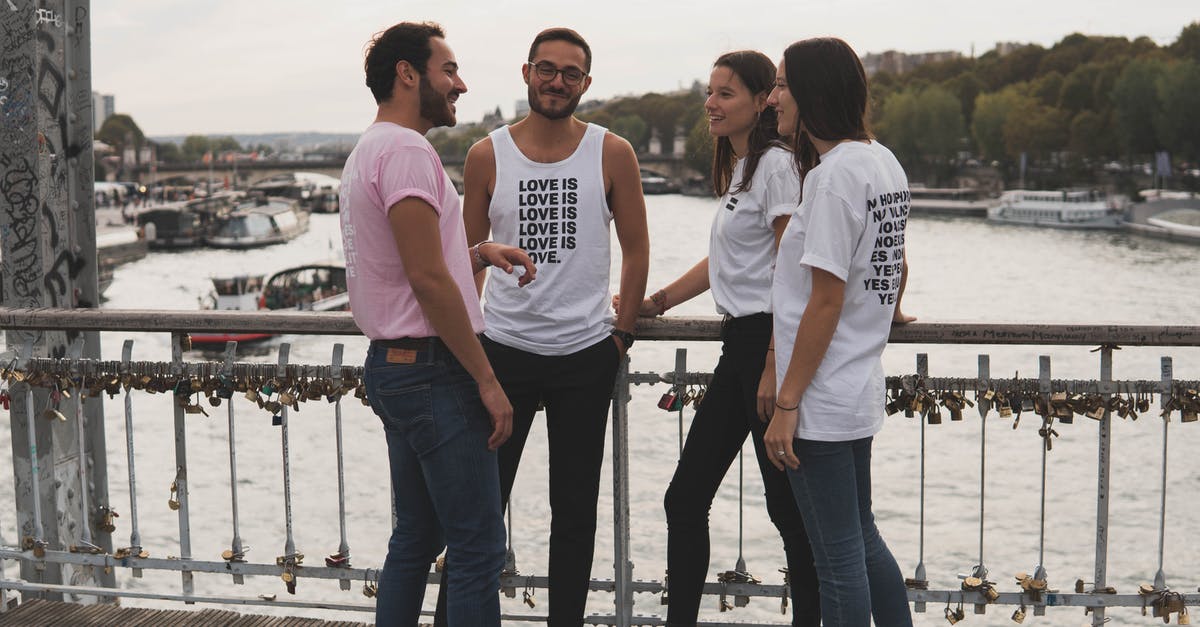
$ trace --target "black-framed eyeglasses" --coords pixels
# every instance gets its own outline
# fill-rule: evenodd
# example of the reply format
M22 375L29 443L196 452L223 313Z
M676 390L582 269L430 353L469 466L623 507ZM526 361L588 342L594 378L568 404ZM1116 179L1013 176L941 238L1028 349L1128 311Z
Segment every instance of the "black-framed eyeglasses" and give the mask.
M588 74L574 67L570 67L563 69L559 69L549 62L539 62L531 66L540 79L547 82L553 81L557 74L561 74L565 84L571 86L579 85Z

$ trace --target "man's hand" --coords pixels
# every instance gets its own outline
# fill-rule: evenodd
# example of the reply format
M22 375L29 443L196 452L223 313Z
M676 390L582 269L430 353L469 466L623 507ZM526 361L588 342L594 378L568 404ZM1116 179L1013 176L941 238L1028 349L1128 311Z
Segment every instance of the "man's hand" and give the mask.
M524 266L524 272L518 279L518 286L523 287L536 278L536 268L532 260L525 251L519 248L493 242L488 242L479 246L479 253L487 262L509 274L513 274L514 264Z
M510 437L512 430L512 423L513 409L497 379L493 378L486 382L478 384L481 399L489 414L494 429L488 441L488 449L495 451Z

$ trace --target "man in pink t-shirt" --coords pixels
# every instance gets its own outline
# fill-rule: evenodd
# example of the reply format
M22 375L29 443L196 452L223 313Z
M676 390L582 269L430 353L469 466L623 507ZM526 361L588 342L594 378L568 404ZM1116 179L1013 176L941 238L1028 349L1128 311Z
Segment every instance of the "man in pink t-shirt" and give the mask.
M379 583L376 613L377 625L417 625L430 564L445 547L454 574L448 579L448 612L451 625L499 626L498 579L505 553L496 450L511 434L512 409L477 339L484 327L473 275L492 265L511 273L516 265L523 265L522 285L534 279L534 265L523 250L490 242L480 242L468 249L459 197L424 134L433 127L455 125L455 100L467 90L441 28L434 23L400 23L374 37L365 60L366 82L379 106L376 120L361 136L345 165L340 194L342 232L351 307L357 325L370 340L364 375L369 403L383 423L388 446L396 520Z

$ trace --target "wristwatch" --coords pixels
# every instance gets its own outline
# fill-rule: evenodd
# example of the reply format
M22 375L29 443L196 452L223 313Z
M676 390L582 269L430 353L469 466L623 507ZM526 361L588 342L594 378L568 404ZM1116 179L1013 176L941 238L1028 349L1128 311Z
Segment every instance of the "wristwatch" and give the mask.
M610 334L621 340L626 350L627 350L635 343L635 337L633 333L614 328Z

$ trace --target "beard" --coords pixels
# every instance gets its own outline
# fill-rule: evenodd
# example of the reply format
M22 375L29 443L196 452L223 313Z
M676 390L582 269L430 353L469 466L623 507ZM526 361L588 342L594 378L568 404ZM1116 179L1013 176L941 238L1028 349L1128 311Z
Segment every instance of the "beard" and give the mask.
M538 97L540 93L530 84L527 94L530 110L550 120L556 120L570 117L575 111L581 99L582 93L578 94L557 107L551 107L543 106ZM549 93L554 93L569 97L569 92L553 91Z
M427 76L421 75L419 88L420 116L432 123L434 127L452 127L456 125L456 116L448 100L448 94L439 93L428 80Z

